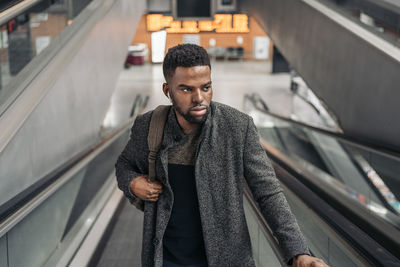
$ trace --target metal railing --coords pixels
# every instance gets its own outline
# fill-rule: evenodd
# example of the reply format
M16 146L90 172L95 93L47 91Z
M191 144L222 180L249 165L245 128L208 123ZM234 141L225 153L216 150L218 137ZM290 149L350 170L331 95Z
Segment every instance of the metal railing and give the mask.
M43 0L24 0L4 10L0 13L0 25L3 24L7 22L11 19L19 15L30 8L31 7L38 3L42 1Z
M342 192L336 188L335 184L330 183L328 179L321 179L321 177L330 176L316 168L306 168L312 164L307 164L299 158L295 160L275 147L267 140L261 138L261 142L267 153L272 160L287 170L302 183L315 192L334 207L343 214L350 220L380 243L384 247L394 255L400 255L400 231L394 225L390 224L380 216L372 212L368 208ZM396 151L392 151L346 136L345 134L333 132L308 125L274 113L264 108L267 106L259 95L247 95L246 99L250 100L256 110L262 113L295 126L306 129L331 137L354 147L360 148L389 158L399 160L400 154ZM363 241L359 240L360 247Z
M389 149L367 141L354 138L347 135L343 133L331 131L313 126L307 124L278 114L270 111L267 105L262 98L257 94L256 93L249 95L245 95L245 99L250 100L254 106L254 108L260 112L268 115L283 121L306 128L319 133L329 136L356 147L358 147L389 158L398 159L400 158L400 154L398 151Z
M136 112L126 123L103 138L96 144L78 154L45 177L39 181L40 185L32 185L31 187L36 189L32 192L21 193L24 195L11 200L0 207L0 238L28 215L37 207L47 199L72 178L93 159L107 148L111 144L129 130L133 123L136 117L136 115L142 111L147 103L146 99L145 101L138 100L139 96L135 100L135 105L134 109ZM136 107L136 105L140 106L142 107Z

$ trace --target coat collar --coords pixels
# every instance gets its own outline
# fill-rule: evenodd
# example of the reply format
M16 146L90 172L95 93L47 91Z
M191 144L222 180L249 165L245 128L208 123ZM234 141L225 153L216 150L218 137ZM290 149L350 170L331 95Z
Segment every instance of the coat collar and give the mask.
M166 176L160 176L161 182L165 184L169 187L166 177L168 177L168 149L174 146L184 143L188 138L180 126L176 117L174 109L170 107L169 111L164 129L163 139L160 151L160 157L163 169ZM214 109L214 105L212 101L210 105L210 110L207 114L207 117L202 129L200 136L200 142L198 146L198 151L196 152L198 156L198 154L201 144L205 136L207 131L211 128Z
M185 138L185 135L177 120L176 115L174 110L171 105L171 108L169 109L169 113L167 117L167 121L164 130L164 136L163 141L162 143L164 148L166 148L170 147L175 144L179 143L181 141Z
M176 117L175 110L171 107L168 114L167 120L164 131L164 136L162 144L162 148L168 148L172 146L176 145L182 142L187 138L184 132L180 126ZM204 136L205 132L211 127L214 110L214 104L215 103L211 102L209 110L207 117L202 127L201 140Z

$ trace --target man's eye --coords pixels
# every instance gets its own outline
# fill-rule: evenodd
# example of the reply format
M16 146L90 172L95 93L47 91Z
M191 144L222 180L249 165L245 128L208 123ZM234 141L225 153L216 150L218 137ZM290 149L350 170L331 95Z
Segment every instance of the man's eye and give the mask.
M211 88L211 86L207 86L202 89L205 91L209 91Z
M192 90L189 88L183 88L182 90L185 92L190 92Z

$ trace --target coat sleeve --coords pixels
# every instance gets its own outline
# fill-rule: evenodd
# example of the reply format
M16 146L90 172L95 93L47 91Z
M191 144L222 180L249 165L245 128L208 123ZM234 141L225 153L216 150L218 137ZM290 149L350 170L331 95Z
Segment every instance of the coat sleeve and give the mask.
M244 175L252 193L254 198L259 205L261 212L268 223L278 241L287 261L290 262L293 257L297 255L309 253L305 239L300 230L296 220L292 213L280 186L279 182L276 177L274 170L266 154L259 141L259 137L255 126L253 120L249 118L247 129L244 151Z
M123 191L124 195L128 198L131 203L139 209L143 210L143 201L134 195L130 190L130 186L131 181L137 177L148 173L148 165L146 161L146 155L148 155L147 138L144 128L146 128L146 124L142 121L144 120L143 116L139 116L135 121L131 129L131 133L130 138L126 146L120 155L115 165L117 182L119 188Z

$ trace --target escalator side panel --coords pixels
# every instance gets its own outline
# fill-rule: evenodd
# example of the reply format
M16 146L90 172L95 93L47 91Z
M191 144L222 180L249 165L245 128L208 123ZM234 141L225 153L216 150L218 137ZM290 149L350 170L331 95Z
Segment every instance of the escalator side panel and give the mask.
M323 199L319 197L314 189L312 190L302 183L290 173L275 162L273 164L277 176L285 187L286 187L297 195L301 196L301 200L311 209L321 216L321 218L330 228L334 230L341 239L346 241L341 242L341 245L335 245L339 248L346 244L351 244L351 247L347 247L347 250L351 250L355 253L347 254L347 258L354 254L358 254L367 260L370 264L378 266L390 266L394 263L399 263L399 259L398 259L381 245L373 239L372 232L366 232L362 230L360 225L356 225L348 219L346 217L347 215L341 207L337 206L335 202L331 202L326 199ZM318 237L316 237L314 242L318 241ZM331 261L331 256L329 255L328 260ZM399 248L391 248L395 251ZM351 258L352 262L353 261L358 259ZM330 246L330 242L328 247L327 243L326 245L329 249ZM336 205L334 209L331 205ZM299 214L299 218L303 217ZM306 226L305 232L307 232L307 228ZM363 266L364 264L358 265ZM338 212L339 209L341 213Z
M357 19L349 18L324 5L324 1L309 0L305 1L285 0L249 0L240 2L240 9L247 12L254 17L270 37L291 65L312 89L318 97L322 99L339 120L342 128L348 135L386 147L400 149L400 140L398 136L400 126L398 122L400 91L396 85L400 84L400 51L399 47L384 40L366 29Z

